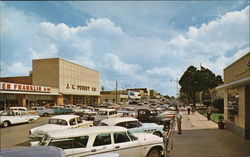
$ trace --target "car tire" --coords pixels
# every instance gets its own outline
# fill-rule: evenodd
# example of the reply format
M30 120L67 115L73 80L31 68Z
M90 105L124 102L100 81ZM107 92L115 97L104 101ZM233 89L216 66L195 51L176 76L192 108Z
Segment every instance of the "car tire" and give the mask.
M154 132L153 134L157 136L162 137L162 133L160 132Z
M161 153L159 149L154 148L150 150L146 157L161 157Z
M50 114L47 113L44 113L43 116L46 117Z
M2 125L4 128L8 127L12 124L8 121L4 121Z

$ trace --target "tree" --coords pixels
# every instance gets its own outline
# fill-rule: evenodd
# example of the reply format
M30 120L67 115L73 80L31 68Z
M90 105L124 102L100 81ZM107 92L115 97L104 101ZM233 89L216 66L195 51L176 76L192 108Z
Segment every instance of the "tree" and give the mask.
M193 66L189 66L187 70L184 73L179 81L179 83L181 87L181 92L186 94L189 100L190 98L193 102L193 104L196 108L196 96L197 92L203 91L207 91L212 88L216 87L217 85L222 83L222 79L220 75L216 76L213 72L208 69L201 66L201 68L200 70Z

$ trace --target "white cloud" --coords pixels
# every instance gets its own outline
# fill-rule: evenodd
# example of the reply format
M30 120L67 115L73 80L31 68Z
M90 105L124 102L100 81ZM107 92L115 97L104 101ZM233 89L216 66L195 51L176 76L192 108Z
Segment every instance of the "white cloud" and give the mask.
M36 51L31 48L29 48L30 53L31 51L32 59L38 59L47 58L56 57L57 55L58 50L56 46L56 44L55 46L52 42L50 45L48 45L47 49L43 49L43 50L39 52L40 51Z
M29 71L31 71L31 67L24 64L25 63L19 62L15 62L10 64L5 68L7 69L3 69L3 73L5 73L9 74L9 73L13 74L17 76L22 76L27 75L25 76L29 75Z
M181 74L182 73L178 70L172 68L166 67L162 67L160 68L155 68L146 70L146 73L149 75L166 77L167 76L171 78L175 78L180 76Z

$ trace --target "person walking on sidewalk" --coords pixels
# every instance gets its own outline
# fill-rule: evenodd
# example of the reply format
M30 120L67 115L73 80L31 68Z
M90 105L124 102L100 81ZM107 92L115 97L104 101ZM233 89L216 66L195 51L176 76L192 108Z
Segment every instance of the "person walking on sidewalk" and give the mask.
M188 115L190 115L191 108L189 104L187 107Z
M182 114L178 108L175 110L177 111L176 114L177 124L178 130L177 134L182 134L181 121L182 123L181 119L182 121Z
M212 107L210 105L207 110L207 116L208 122L211 118L212 110Z

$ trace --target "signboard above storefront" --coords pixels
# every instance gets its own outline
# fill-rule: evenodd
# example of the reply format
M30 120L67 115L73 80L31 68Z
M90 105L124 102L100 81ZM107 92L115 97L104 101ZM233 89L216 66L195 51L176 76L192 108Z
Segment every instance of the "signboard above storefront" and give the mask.
M14 91L18 91L33 92L39 92L50 93L51 91L51 87L41 86L34 85L22 84L12 83L4 82L0 82L0 90Z

